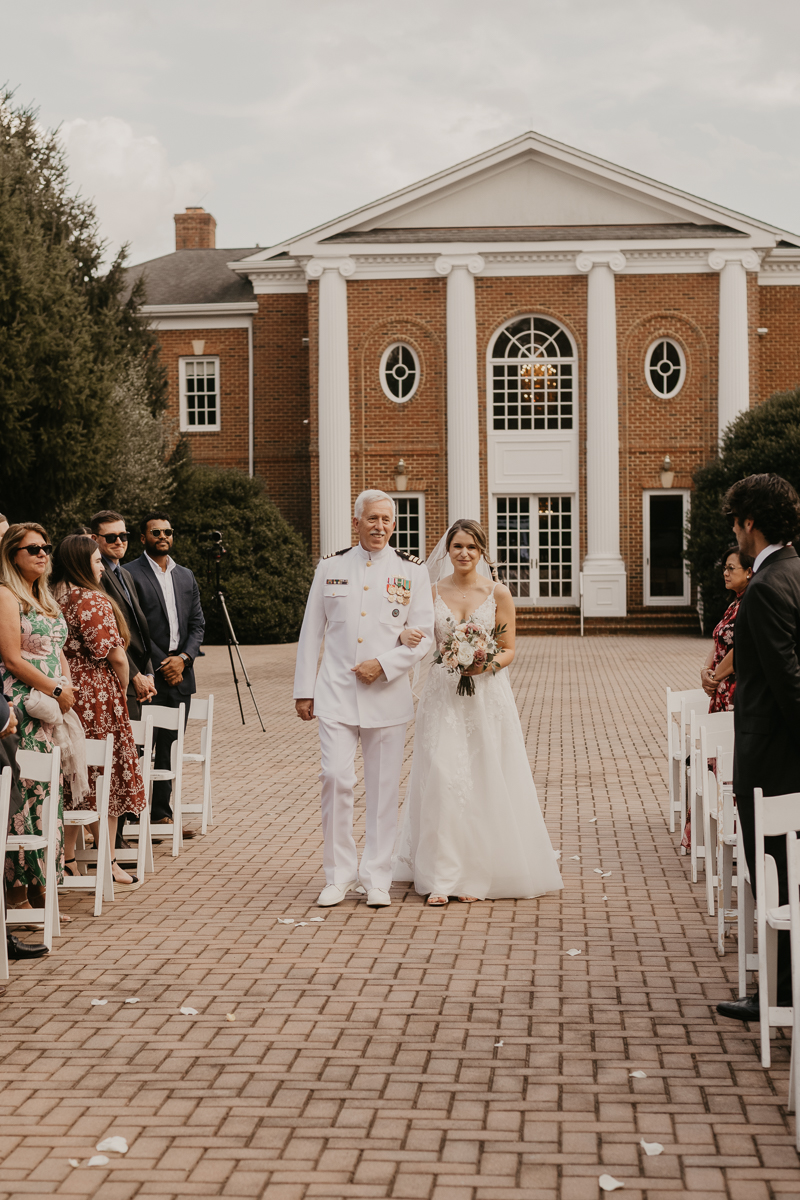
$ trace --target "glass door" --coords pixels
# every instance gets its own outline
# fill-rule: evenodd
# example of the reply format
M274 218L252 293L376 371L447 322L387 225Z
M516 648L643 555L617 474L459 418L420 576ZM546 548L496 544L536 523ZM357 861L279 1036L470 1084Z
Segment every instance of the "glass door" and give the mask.
M688 491L671 489L644 492L643 530L644 534L644 582L643 597L645 605L671 606L688 605L690 601L690 578L684 558L685 530L689 499Z
M574 603L573 496L517 496L495 496L494 546L499 578L508 586L517 605L557 605Z

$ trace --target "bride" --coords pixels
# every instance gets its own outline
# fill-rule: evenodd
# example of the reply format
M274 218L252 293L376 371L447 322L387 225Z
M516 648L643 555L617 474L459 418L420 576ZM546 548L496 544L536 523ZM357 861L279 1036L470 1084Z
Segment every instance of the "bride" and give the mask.
M541 812L507 670L515 654L515 609L509 588L492 581L486 534L477 522L461 518L453 523L427 562L433 588L436 644L440 646L449 634L448 622L472 621L490 632L506 627L496 638L503 650L490 665L473 666L468 673L474 677L474 696L457 696L458 677L439 664L431 665L417 711L412 767L393 859L393 879L414 882L417 893L428 896L428 906L445 906L452 895L464 903L487 898L532 898L564 887ZM417 645L423 634L413 628L400 635L405 645Z

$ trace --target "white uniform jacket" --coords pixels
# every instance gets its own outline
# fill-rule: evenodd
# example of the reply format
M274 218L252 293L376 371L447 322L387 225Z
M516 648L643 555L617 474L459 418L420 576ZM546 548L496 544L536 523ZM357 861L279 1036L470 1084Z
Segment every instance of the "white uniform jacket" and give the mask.
M430 581L426 568L415 559L404 558L388 545L377 554L370 554L358 544L346 552L328 556L319 562L311 588L299 640L294 687L294 699L313 697L315 716L353 726L379 728L408 722L415 715L408 671L430 650L435 629ZM351 669L360 663L377 657L385 674L370 685L360 682ZM414 650L398 641L405 626L420 628L426 636ZM318 676L317 665L324 636L325 648Z

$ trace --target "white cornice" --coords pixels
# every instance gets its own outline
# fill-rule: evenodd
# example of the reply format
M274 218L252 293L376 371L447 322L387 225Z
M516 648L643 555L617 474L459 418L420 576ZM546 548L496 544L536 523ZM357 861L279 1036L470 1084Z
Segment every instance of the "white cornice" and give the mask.
M140 310L144 315L154 318L181 317L222 317L251 315L258 312L257 302L249 301L248 302L184 304L143 305Z
M784 249L778 249L772 252L762 263L758 278L759 286L800 286L800 248L788 250Z
M306 275L301 265L293 259L281 258L281 259L263 262L248 262L245 266L241 261L227 264L232 271L249 279L255 295L304 293L308 291Z

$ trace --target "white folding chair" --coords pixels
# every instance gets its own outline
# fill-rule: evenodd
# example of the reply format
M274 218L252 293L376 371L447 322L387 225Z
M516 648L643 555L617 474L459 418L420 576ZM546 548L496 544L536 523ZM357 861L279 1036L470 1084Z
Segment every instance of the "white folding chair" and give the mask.
M130 722L135 744L143 748L139 763L142 776L146 803L137 823L125 825L125 840L138 842L137 847L129 849L117 848L116 857L119 863L136 863L136 872L139 882L145 878L145 871L154 872L154 860L152 846L150 813L153 740L153 723L151 713L147 710L144 719Z
M75 856L82 874L75 876L65 872L61 887L69 890L90 891L94 892L94 916L101 916L103 900L114 901L114 895L110 840L108 823L114 743L113 735L109 734L104 740L90 739L85 740L87 766L101 768L102 774L97 777L95 796L96 810L63 810L64 826L78 826L82 829L98 821L99 826L97 848L76 847ZM90 874L86 869L88 863L96 863L96 874Z
M45 905L43 909L22 909L6 911L6 925L35 925L43 927L45 945L50 951L54 936L60 936L56 853L58 837L58 816L61 767L59 747L55 746L51 752L45 753L36 751L18 750L16 756L22 781L40 782L46 785L47 794L43 804L42 819L43 835L9 833L6 842L6 852L23 851L28 853L45 852Z
M11 768L6 766L0 775L0 863L5 864L6 842L10 811L10 795L13 778ZM9 980L9 971L6 936L5 887L0 879L0 983Z
M739 872L742 864L737 855L736 811L732 787L733 753L718 745L717 750L717 901L718 923L718 953L723 957L725 953L725 938L739 915L733 905L733 887L739 887ZM734 861L738 870L734 876ZM737 931L741 940L742 930Z
M687 818L689 778L690 765L686 761L690 756L691 722L693 713L707 716L709 699L702 689L694 689L673 695L680 695L680 708L678 716L678 727L677 744L673 743L673 757L678 754L678 794L675 803L675 811L679 813L679 833L682 838ZM674 832L674 815L670 828ZM685 848L681 847L681 854L685 854Z
M681 709L684 697L695 695L695 692L674 691L667 686L666 691L667 743L669 801L669 823L670 832L675 832L675 814L680 811L681 777L687 752L682 748L680 730Z
M205 722L200 732L200 753L184 752L183 757L183 764L201 764L203 769L203 796L202 803L181 803L182 813L202 813L201 832L205 835L209 824L213 824L211 778L211 763L214 697L212 693L207 700L191 698L188 721L200 721Z
M755 902L744 847L740 821L737 821L737 921L739 997L744 998L747 994L747 987L752 982L753 974L758 968L758 955L754 952L755 938Z
M147 767L148 776L144 790L148 800L148 840L152 841L153 833L150 809L152 801L152 785L156 782L171 780L173 784L171 799L173 813L172 842L172 856L176 857L183 845L182 814L182 804L181 800L184 752L184 722L185 705L181 704L177 709L156 705L146 705L144 724L151 727L150 748L138 739L142 734L142 722L131 722L137 745L144 745L144 755L141 761L143 778ZM177 736L171 747L171 767L156 769L152 764L152 754L155 732L160 729L176 731ZM142 823L140 818L138 834L136 825L126 826L126 838L141 838ZM148 861L152 863L152 845L150 845Z
M713 753L713 749L733 752L734 728L732 711L706 715L699 727L700 743L697 764L697 776L700 784L699 791L698 812L692 814L692 828L693 874L696 875L695 843L695 828L701 825L702 843L698 848L703 859L708 914L713 917L715 909L715 890L718 885L718 853L719 799L718 776L708 765ZM715 767L719 771L719 761Z
M796 1002L800 995L800 842L795 831L790 831L787 835L787 855L792 973L793 999L793 1025L788 1108L797 1114L800 1109L800 1066L795 1055L800 1055L800 1002ZM800 1120L796 1118L796 1147L800 1152Z
M779 931L790 931L790 905L779 905L778 876L774 857L765 853L764 841L766 837L784 837L789 833L800 829L800 792L774 797L763 797L762 789L756 788L754 793L756 857L756 875L758 959L761 1054L762 1067L768 1068L771 1064L770 1039L772 1030L776 1027L794 1025L793 1007L777 1006L777 935Z

